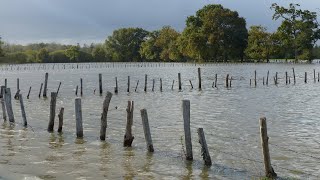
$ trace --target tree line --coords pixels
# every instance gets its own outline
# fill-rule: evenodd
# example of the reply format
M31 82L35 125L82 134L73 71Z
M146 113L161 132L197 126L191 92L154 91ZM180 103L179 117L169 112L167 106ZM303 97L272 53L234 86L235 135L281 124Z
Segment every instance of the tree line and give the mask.
M26 45L25 46L5 43L0 39L0 62L9 63L34 63L41 62L45 63L74 62L137 62L145 61L156 62L185 62L189 61L204 62L223 62L232 61L237 62L250 61L269 62L269 60L274 58L278 59L311 60L315 58L320 58L320 48L315 44L320 37L319 23L317 21L317 13L306 10L299 9L299 4L291 4L287 7L282 7L275 3L270 7L275 11L272 18L276 21L280 20L281 24L275 32L268 32L267 28L259 25L250 27L247 31L245 19L239 15L237 11L234 11L217 4L208 5L197 11L195 15L189 16L186 20L186 26L181 33L169 26L165 26L162 28L151 32L141 28L121 28L113 31L112 35L108 36L104 43L87 45L66 45L54 43L38 43Z

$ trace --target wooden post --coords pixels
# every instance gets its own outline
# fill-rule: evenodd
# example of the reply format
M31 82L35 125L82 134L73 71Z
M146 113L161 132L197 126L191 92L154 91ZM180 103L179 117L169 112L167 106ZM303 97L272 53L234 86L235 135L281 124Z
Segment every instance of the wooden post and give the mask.
M317 75L318 73L318 83L320 80L320 73L318 71Z
M255 87L257 86L257 74L255 69L254 75L254 79Z
M101 96L103 92L102 85L102 75L100 72L99 77L99 92Z
M6 113L7 115L6 110L4 99L4 98L3 96L0 100L1 100L1 102L3 117L4 121L8 120L7 119L7 117Z
M17 78L17 91L20 90L19 85L19 78Z
M50 115L48 127L48 132L53 132L54 125L55 113L56 105L56 101L57 93L55 92L51 92L50 110Z
M135 89L135 93L137 91L138 83L139 85L139 81L138 79Z
M225 82L226 80L226 88L229 88L229 74L227 74L226 78Z
M134 135L133 137L132 133L133 117L134 103L133 101L128 101L128 105L126 110L127 112L127 117L126 132L124 136L124 147L131 147L133 139L134 139Z
M5 79L5 88L7 88L7 79Z
M160 77L160 92L162 92L162 79Z
M171 90L172 89L173 91L174 83L174 79L173 81Z
M14 99L19 100L19 98L20 90L18 89L14 97Z
M60 81L58 86L57 93L57 97L60 89L61 83Z
M296 84L296 80L294 67L293 69L292 67L293 72L294 84Z
M40 98L42 90L43 84L42 82L41 84L39 94L39 98Z
M76 123L76 132L77 138L83 138L83 133L82 118L82 113L81 100L80 98L76 98L75 101L75 107Z
M78 86L77 84L76 89L75 95L78 96Z
M263 77L263 85L265 85L265 77Z
M84 79L80 78L80 95L83 96L83 80Z
M263 157L264 161L265 173L266 177L270 178L274 178L278 176L277 175L274 171L271 165L270 155L269 153L268 140L269 138L267 134L267 126L266 119L267 118L264 117L260 118L260 129L261 141Z
M59 120L58 131L60 134L62 131L63 123L63 119L64 109L62 106L58 115Z
M115 90L114 91L116 95L118 92L118 86L117 77L115 77L116 85Z
M5 104L7 112L8 117L10 122L14 123L15 121L12 107L11 98L11 92L10 88L6 88L5 91L5 97L4 95Z
M128 76L128 85L127 92L130 92L130 76Z
M316 76L315 69L313 70L314 72L314 82L316 82Z
M269 73L269 69L267 73L266 85L268 86Z
M28 100L29 98L29 97L31 90L32 87L30 85L27 97Z
M147 111L146 109L142 109L141 111L140 109L142 120L143 128L146 142L148 151L150 152L154 152L154 151L151 135L148 119Z
M178 79L179 91L181 91L181 73L178 73Z
M107 117L109 105L112 97L112 93L111 92L107 92L107 94L103 103L103 107L102 111L103 109L101 116L101 123L100 136L100 140L103 140L104 142L106 135L107 121Z
M198 82L199 80L198 85L199 83L198 87L200 91L201 89L201 70L202 69L198 68Z
M145 74L145 82L144 91L147 92L147 74Z
M250 88L252 83L251 81L252 81L250 78Z
M190 101L188 100L183 100L182 103L183 114L184 128L185 135L186 153L186 159L189 160L193 160L192 145L191 139L190 122Z
M27 127L27 120L25 110L23 101L22 94L19 94L19 98L20 102L21 111L23 122L23 126L26 127Z
M189 80L191 87L192 90L193 88L193 86L191 80Z
M153 79L152 91L154 91L155 79Z
M215 74L215 83L214 84L216 89L217 85L217 74Z
M45 82L43 92L43 97L47 97L47 89L48 77L48 73L46 73L45 76Z
M278 85L278 73L276 71L275 80L275 84Z
M286 80L286 84L288 84L288 76L287 72L285 72Z
M304 82L307 83L307 72L305 72L305 78Z
M209 153L205 137L204 133L203 128L198 128L198 134L199 142L201 145L201 154L205 163L206 166L211 166L212 164L211 158Z

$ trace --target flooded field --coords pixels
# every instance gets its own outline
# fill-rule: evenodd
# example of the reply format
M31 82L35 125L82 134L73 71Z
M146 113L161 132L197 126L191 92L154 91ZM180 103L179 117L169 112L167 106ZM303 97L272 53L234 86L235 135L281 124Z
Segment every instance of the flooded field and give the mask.
M20 88L23 95L29 128L23 128L19 101L12 99L16 124L12 126L1 118L0 129L0 179L257 179L264 175L264 169L260 141L259 117L267 117L271 161L274 169L280 178L320 179L320 112L319 108L320 96L320 82L313 80L313 69L317 74L320 70L319 64L209 64L205 65L161 64L156 63L147 65L139 64L78 64L56 64L53 69L53 64L9 66L0 66L1 85L6 77L12 94L16 93L16 79L20 78ZM62 83L57 100L57 114L60 107L65 107L63 133L47 133L49 116L50 93L57 90L60 81ZM181 103L185 98L191 101L191 126L194 162L185 161L184 152L185 146ZM83 78L84 90L82 100L82 110L84 134L84 139L76 139L74 103L76 86L80 84L80 78ZM100 119L104 97L107 91L114 93L115 77L118 79L119 93L113 95L109 109L108 118L107 138L105 142L99 141ZM126 120L126 108L128 100L133 100L135 104L133 128L134 139L132 148L123 148ZM147 109L155 153L147 153L140 113L143 108ZM205 167L201 155L197 132L199 127L203 127L213 164L211 167ZM40 84L44 82L45 72L49 72L48 99L38 98ZM98 73L102 73L103 87L103 96L99 95ZM197 67L201 67L202 90L198 89ZM225 78L228 73L232 78L232 88L225 88ZM249 81L253 78L255 69L258 77L257 87L250 86ZM270 70L269 86L263 86L263 79ZM148 92L143 91L145 74L148 75ZM286 85L284 77L286 70L291 78L291 84ZM182 83L182 91L178 90L178 73L181 73ZM127 94L127 75L131 78L131 91ZM219 74L217 88L212 88L215 74ZM278 71L279 85L274 85L273 78ZM293 86L292 71L294 66L297 82ZM159 89L159 78L163 80L163 93ZM29 99L25 98L31 85L32 89ZM305 71L308 73L308 83L304 82ZM136 93L134 90L138 79L140 83ZM152 82L155 78L155 89L152 93ZM189 80L193 83L194 89L190 87ZM173 79L175 81L173 90L171 89ZM57 130L57 116L54 129Z

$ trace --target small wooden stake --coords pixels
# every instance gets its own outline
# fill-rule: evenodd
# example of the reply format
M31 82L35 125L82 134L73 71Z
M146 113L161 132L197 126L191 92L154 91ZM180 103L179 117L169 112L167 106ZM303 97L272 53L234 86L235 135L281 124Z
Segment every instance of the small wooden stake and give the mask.
M215 74L215 80L214 85L216 89L217 86L217 74Z
M268 86L269 73L269 71L268 69L266 81L266 85Z
M267 126L266 119L267 118L264 117L260 118L260 129L261 141L263 157L264 161L265 173L266 177L270 178L274 178L278 176L277 175L274 171L271 165L270 155L269 153L268 140L269 138L267 134Z
M148 151L150 152L154 152L154 151L151 135L148 119L147 111L146 109L142 109L141 111L140 109L142 120L143 128L146 142Z
M81 100L80 98L76 98L75 101L75 107L76 123L76 132L77 138L83 138L83 132L82 117L82 113Z
M162 79L160 77L160 92L162 92Z
M294 84L296 84L296 79L295 72L294 68L292 68L293 72Z
M45 76L45 82L43 92L43 97L47 97L47 91L48 77L48 73L46 73Z
M139 85L139 81L138 79L135 89L135 93L137 91L138 83Z
M185 135L186 153L186 159L189 160L193 160L192 145L191 139L190 122L190 101L188 100L183 100L182 103L183 114L184 128Z
M255 71L254 74L255 72L254 78L255 88L257 85L257 74L255 69Z
M116 85L115 90L114 91L116 95L118 92L118 84L117 77L115 77Z
M191 80L189 80L191 87L192 90L193 88L193 86Z
M209 153L205 137L204 133L203 128L198 128L198 129L197 133L198 131L199 142L201 145L201 154L205 163L206 166L211 166L212 164L211 158Z
M152 91L154 91L155 79L153 79Z
M28 100L29 98L29 97L31 90L32 87L30 85L27 97Z
M76 87L75 95L78 96L78 84Z
M84 79L80 78L80 95L83 96L83 80Z
M198 68L198 82L199 80L198 85L199 90L201 90L202 86L201 88L201 70L202 69Z
M101 114L101 123L100 136L100 140L103 140L104 142L106 135L107 121L107 117L109 105L112 97L112 93L111 92L107 92L107 94L103 103L103 107L102 111L103 110Z
M48 127L48 132L53 132L54 125L55 113L56 105L56 101L57 93L55 92L51 92L50 110L50 115Z
M174 79L173 81L171 90L172 89L173 91L174 83Z
M182 88L181 87L181 73L178 73L178 82L179 90L180 92Z
M11 98L11 92L10 88L6 88L5 91L4 99L5 101L7 113L9 120L12 123L16 122L15 121L12 107Z
M285 72L286 80L286 84L288 84L288 76L287 72Z
M61 83L60 81L58 86L57 93L57 97L60 89Z
M128 85L127 92L130 92L130 76L128 76L128 84L127 82Z
M147 74L145 74L145 82L144 91L147 92Z
M43 84L42 82L41 84L39 94L39 98L40 98L42 90Z
M5 104L3 96L0 100L1 100L1 102L3 117L4 121L8 120L7 119L7 117L6 113L7 115L6 110Z
M316 76L315 69L313 70L314 72L314 82L316 82Z
M307 83L307 72L305 72L305 78L304 82Z
M102 85L102 75L100 72L99 77L99 92L101 96L103 92Z
M64 109L62 106L58 115L59 120L58 131L60 134L62 131L63 123L63 119Z
M134 103L133 101L128 101L128 106L126 110L127 112L127 117L126 132L124 136L124 147L131 147L133 139L134 139L134 135L133 137L132 133L133 117Z
M20 90L19 83L19 78L17 78L17 91Z
M226 79L226 88L229 88L229 74L227 74Z
M27 120L24 106L23 99L21 94L19 94L19 98L20 102L21 111L23 122L23 126L26 127L27 127Z

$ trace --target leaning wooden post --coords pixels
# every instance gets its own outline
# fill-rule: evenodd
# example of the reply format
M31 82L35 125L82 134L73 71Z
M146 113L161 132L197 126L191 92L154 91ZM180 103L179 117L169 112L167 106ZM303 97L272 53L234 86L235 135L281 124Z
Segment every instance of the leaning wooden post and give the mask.
M61 83L60 81L58 86L57 93L57 97L60 89Z
M206 166L211 166L212 164L211 158L209 152L206 141L204 133L203 128L198 128L198 134L199 142L201 146L201 154L205 163Z
M146 142L148 151L150 152L154 152L154 151L151 135L148 119L147 111L146 109L142 109L141 111L140 109L142 120L143 128Z
M132 133L133 117L134 103L133 101L128 101L128 106L126 110L127 112L127 117L126 132L124 138L124 147L131 147L133 139L134 139L134 135L133 137Z
M254 79L255 87L257 86L257 74L255 69L254 75Z
M293 72L294 84L296 84L296 79L295 72L294 68L292 68Z
M193 86L191 80L189 80L191 88L192 90L193 88Z
M7 112L8 117L10 122L14 123L15 121L12 107L11 98L11 92L10 88L6 88L5 91L5 97L4 95L5 104Z
M43 84L42 82L41 84L39 94L39 98L40 98L42 90Z
M30 85L27 97L28 100L29 98L29 97L31 90L32 87Z
M200 91L201 89L201 70L202 69L198 68L198 79L199 83L198 81L198 87Z
M102 85L102 75L100 72L99 77L99 92L101 96L103 92Z
M75 95L78 96L78 84L76 87Z
M80 95L83 96L83 80L84 79L80 78Z
M82 117L81 99L82 98L76 98L75 101L75 107L76 123L76 132L77 138L83 138L83 132Z
M116 85L115 90L114 91L116 95L118 92L118 84L117 77L115 77Z
M7 116L6 113L7 115L6 110L4 99L4 97L1 98L1 102L3 117L4 121L8 120L7 119Z
M191 139L190 122L190 101L188 100L183 100L182 103L183 113L184 129L185 135L186 153L186 159L189 160L193 160L192 145Z
M53 132L54 125L55 113L56 105L56 101L57 93L55 92L51 92L50 110L50 115L48 127L47 131L49 132Z
M63 119L64 109L62 106L58 115L59 120L58 131L60 134L62 131L63 123Z
M19 99L20 103L21 111L23 122L23 126L26 127L27 127L27 120L25 110L23 101L22 96L22 94L19 94Z
M48 73L46 73L45 76L45 82L43 92L43 97L47 97L47 89L48 77Z
M260 129L261 141L263 157L264 161L265 173L266 177L270 178L274 178L278 176L277 175L274 171L271 165L271 163L269 151L268 142L269 138L267 134L267 126L266 119L267 118L264 117L260 118Z
M160 92L162 92L162 79L160 77Z
M307 72L305 72L305 78L304 82L307 83Z
M127 82L128 85L127 92L130 92L130 76L128 76L128 84Z
M139 85L139 81L138 79L135 89L135 93L137 91L138 83Z
M179 90L181 90L181 73L178 73L178 82Z
M227 74L226 78L225 82L226 80L226 88L229 88L229 74Z
M147 92L147 74L145 74L145 82L144 91Z
M266 85L268 86L269 73L269 71L268 69L266 81Z
M174 85L174 81L173 79L171 90L173 90Z
M107 94L103 103L103 110L101 114L101 123L100 136L100 140L103 140L104 142L106 135L107 121L107 117L109 105L112 97L112 93L111 92L107 92Z

